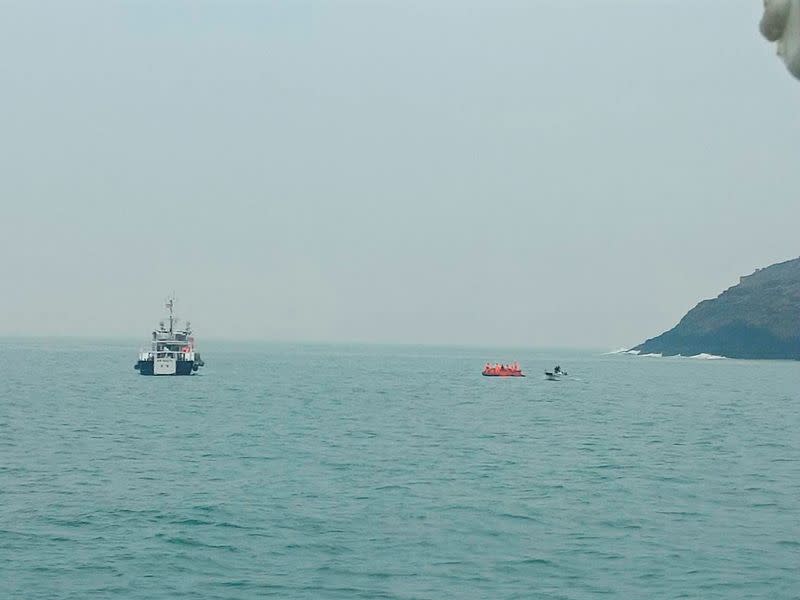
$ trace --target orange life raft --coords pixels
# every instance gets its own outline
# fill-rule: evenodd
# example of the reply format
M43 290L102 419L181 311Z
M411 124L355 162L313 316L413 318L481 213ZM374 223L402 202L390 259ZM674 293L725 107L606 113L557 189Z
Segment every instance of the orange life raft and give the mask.
M499 377L525 377L518 364L515 363L511 365L486 365L483 370L482 375L484 376Z

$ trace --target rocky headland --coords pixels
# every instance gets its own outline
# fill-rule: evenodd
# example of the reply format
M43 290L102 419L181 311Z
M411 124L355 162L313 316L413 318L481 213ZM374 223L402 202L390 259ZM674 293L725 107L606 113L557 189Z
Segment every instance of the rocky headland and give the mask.
M705 354L747 359L800 359L800 257L761 269L748 276L741 277L739 283L721 293L717 298L702 301L685 315L674 328L633 348L642 354L653 354L690 356Z

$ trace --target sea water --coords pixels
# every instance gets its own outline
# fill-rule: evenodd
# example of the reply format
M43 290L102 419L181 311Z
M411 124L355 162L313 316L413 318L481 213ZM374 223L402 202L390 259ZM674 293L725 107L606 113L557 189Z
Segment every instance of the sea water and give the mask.
M0 340L0 598L111 599L222 598L595 598L800 598L800 363L642 357L556 350L288 345L207 343L202 349L207 365L192 377L142 377L133 369L138 345L119 342ZM519 361L530 376L523 379L486 378L479 375L485 361ZM563 381L545 381L542 374L557 362L571 375Z

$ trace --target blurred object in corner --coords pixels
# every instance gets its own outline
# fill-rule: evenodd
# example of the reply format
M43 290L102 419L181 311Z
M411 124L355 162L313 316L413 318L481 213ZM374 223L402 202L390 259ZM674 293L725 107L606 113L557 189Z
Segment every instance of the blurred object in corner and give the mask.
M781 57L790 73L800 80L800 0L764 0L764 12L759 27L762 34L769 41L776 42L777 54Z

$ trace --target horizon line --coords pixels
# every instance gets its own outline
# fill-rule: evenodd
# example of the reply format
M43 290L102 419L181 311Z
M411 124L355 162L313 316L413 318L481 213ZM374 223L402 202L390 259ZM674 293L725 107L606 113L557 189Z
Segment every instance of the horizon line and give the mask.
M331 340L250 338L203 337L202 345L211 342L234 343L266 343L286 345L319 345L342 346L351 345L374 346L388 346L473 348L534 349L585 350L599 351L620 350L621 346L613 347L594 345L579 346L573 345L529 345L518 343L503 344L494 342L482 343L469 342L465 343L447 342L380 341L372 340ZM137 341L144 343L139 337L123 335L111 335L51 334L12 334L0 333L0 340L79 340L90 341L94 340L119 341Z

